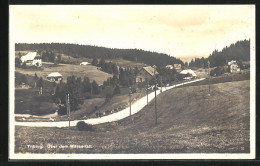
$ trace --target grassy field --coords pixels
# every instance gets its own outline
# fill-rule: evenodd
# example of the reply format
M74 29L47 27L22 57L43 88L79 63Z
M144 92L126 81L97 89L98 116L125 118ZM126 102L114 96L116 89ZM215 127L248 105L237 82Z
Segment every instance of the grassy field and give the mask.
M88 76L91 81L94 80L99 84L101 84L110 77L112 77L112 75L104 72L97 69L97 67L90 65L82 66L78 65L66 64L60 64L56 66L51 65L53 64L48 63L44 63L43 66L43 70L24 69L20 68L16 68L15 71L23 74L27 74L32 76L36 73L38 77L43 77L43 79L46 79L47 75L51 73L52 72L59 72L63 77L63 81L66 82L68 76L74 75L77 77L81 77L82 79L86 76L87 78Z
M242 81L213 84L210 97L208 94L208 89L207 85L195 86L173 89L159 95L157 100L158 116L158 125L154 125L154 106L153 101L139 112L131 117L116 122L98 125L94 126L94 131L78 131L75 127L70 130L66 128L55 128L15 127L15 152L52 153L184 153L188 152L199 153L249 153L249 118L249 80ZM69 146L71 145L88 145L88 147L82 148L74 148ZM42 146L42 148L30 148L26 145L35 145ZM52 148L48 147L49 144L57 147ZM68 145L67 148L59 147Z
M147 66L143 63L135 62L122 59L108 59L110 60L106 60L106 62L112 62L121 67L132 67L130 68L136 67L141 68L145 66Z
M213 77L210 77L210 84L215 84L229 82L237 81L250 80L250 73L248 72L244 73L237 73L225 75ZM206 79L202 81L196 82L186 85L184 85L184 87L187 86L192 86L205 85L209 84L209 79L206 77L205 77Z

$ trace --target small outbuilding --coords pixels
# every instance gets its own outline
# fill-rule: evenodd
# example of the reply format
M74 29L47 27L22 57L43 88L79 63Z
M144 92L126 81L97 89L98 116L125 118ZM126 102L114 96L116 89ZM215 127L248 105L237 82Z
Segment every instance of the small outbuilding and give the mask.
M81 62L80 65L89 65L91 63L87 62Z
M196 78L197 76L197 75L194 71L190 69L185 69L187 70L183 70L179 73L182 75L186 75L188 76L183 78L183 79L187 79Z
M54 73L50 73L47 77L48 80L52 82L60 82L62 79L62 75L61 74L57 72L52 72Z

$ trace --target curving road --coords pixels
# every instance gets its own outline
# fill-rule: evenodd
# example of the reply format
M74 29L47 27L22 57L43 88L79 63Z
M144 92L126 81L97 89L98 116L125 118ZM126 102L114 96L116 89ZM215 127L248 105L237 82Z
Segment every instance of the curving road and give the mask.
M129 116L129 107L126 108L116 113L111 114L100 118L95 118L84 120L75 120L70 122L71 127L72 126L76 126L76 125L79 121L83 121L89 124L95 125L104 123L116 121L120 120ZM57 121L55 122L15 122L15 125L20 126L42 127L68 127L68 121ZM131 113L132 115L138 112L144 107L146 106L147 102L147 96L145 96L133 103L131 109ZM164 87L162 88L162 92L159 91L161 90L157 90L157 95L165 91L176 87L181 86L185 84L188 84L206 79L204 78L200 78L202 79L191 80L193 81L185 82L180 84L172 85L174 86ZM155 98L154 92L150 92L152 93L148 94L148 102L149 102Z

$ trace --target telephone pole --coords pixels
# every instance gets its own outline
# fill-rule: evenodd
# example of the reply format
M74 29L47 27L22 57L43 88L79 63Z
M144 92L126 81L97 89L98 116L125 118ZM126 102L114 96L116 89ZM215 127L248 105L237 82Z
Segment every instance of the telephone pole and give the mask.
M147 106L148 104L148 84L149 82L147 80L147 86L146 90L147 96Z
M155 93L155 125L157 125L157 109L156 96L157 86L156 85L157 83L155 73L155 67L157 66L154 66L154 71L155 85L154 89Z
M92 97L93 85L92 87L93 82L89 84L91 84L91 97Z
M69 130L70 128L70 105L69 94L69 92L66 96L67 109L67 113L69 122Z
M130 108L130 117L131 115L131 99L132 91L130 86L129 91L129 96Z
M209 83L209 95L210 93L210 61L208 59L208 71Z

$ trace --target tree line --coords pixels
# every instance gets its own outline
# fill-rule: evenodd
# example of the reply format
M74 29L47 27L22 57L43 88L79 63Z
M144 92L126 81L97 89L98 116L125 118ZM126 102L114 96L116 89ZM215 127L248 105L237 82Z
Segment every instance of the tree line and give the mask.
M201 57L203 58L195 58L194 60L192 59L189 64L189 67L195 67L204 68L208 67L208 60L210 63L210 67L214 67L223 66L227 65L228 62L232 60L241 61L249 61L250 59L250 40L241 40L243 41L238 41L234 44L231 44L228 48L227 46L220 51L216 50L214 50L207 58Z
M75 58L85 57L86 58L92 58L92 59L96 58L101 59L101 58L108 59L122 59L143 63L150 65L163 66L176 63L180 64L184 64L181 60L163 53L152 52L150 51L146 51L139 49L124 49L108 48L95 46L85 45L74 44L58 43L34 43L30 44L24 43L16 43L15 46L15 50L18 51L32 50L36 50L40 53L44 51L63 54L66 54Z
M111 62L105 62L104 58L102 58L99 62L97 58L94 58L91 64L95 66L101 67L102 71L112 74L117 75L118 73L119 72L116 64Z

